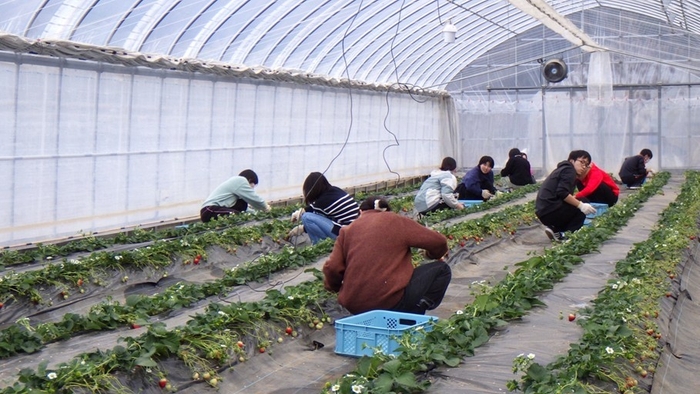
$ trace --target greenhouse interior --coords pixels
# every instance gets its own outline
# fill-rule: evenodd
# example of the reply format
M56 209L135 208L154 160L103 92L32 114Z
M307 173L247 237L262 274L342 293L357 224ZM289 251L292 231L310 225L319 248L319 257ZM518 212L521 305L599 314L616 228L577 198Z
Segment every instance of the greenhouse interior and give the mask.
M700 0L0 0L0 178L6 185L0 194L0 394L19 393L566 393L683 394L699 391L700 270L693 270L700 248L700 130ZM350 313L351 265L339 270L336 287L332 264L355 259L348 242L365 235L374 250L361 294L381 296L400 274L382 265L400 238L413 231L439 238L439 253L410 237L400 253L413 266L393 303L361 313ZM449 284L437 301L421 297L416 313L400 309L422 268L439 265L448 271ZM338 219L321 205L318 184L343 195L354 217ZM565 216L544 213L554 204L547 193L578 219L576 227L549 224ZM507 172L514 157L529 164L527 185L516 184ZM582 194L593 184L615 194L613 202L596 202ZM642 180L628 182L624 171L631 159L642 164ZM361 226L378 215L387 218L373 238ZM472 175L490 184L476 184L476 198L467 188ZM221 193L235 183L242 192Z

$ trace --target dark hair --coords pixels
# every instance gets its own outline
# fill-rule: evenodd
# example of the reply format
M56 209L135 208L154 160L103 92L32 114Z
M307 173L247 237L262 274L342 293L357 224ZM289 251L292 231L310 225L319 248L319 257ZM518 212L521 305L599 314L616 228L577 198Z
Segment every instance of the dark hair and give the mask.
M247 179L249 183L254 183L252 184L257 185L259 181L258 178L257 174L252 170L248 169L242 171L239 175Z
M377 196L369 196L361 203L359 207L361 211L373 210L377 209L378 210L391 211L390 206L387 200L381 197Z
M445 157L442 161L440 168L440 170L445 171L454 171L456 168L456 161L454 158L450 157Z
M332 186L323 174L319 172L313 172L308 175L303 184L302 190L305 204L309 204L313 202L322 194L326 192L332 188Z
M520 150L517 148L511 148L508 154L509 159L510 158L512 158L516 156L521 154Z
M641 150L640 153L641 156L647 156L651 159L653 156L652 151L649 149L645 148Z
M493 158L489 156L482 156L480 159L478 164L479 166L483 164L489 163L492 168L494 167L494 163L495 163Z
M583 150L573 150L575 151L571 151L567 160L573 160L582 159L580 158L586 159L590 162L592 162L592 160L591 156L587 151Z

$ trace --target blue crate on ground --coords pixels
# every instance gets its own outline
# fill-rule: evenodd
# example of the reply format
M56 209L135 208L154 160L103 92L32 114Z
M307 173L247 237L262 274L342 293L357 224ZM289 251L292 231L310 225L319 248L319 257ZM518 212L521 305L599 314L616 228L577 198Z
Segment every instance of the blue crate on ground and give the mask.
M470 207L483 203L483 200L457 200L461 203L466 207Z
M437 321L438 317L382 310L375 310L337 320L335 321L336 338L335 353L343 355L359 357L365 355L371 356L374 348L380 348L385 354L399 354L396 350L399 346L394 337L401 337L407 330L414 331L420 327L427 331L432 329L431 321ZM415 340L419 340L417 333Z
M590 203L595 209L596 207L596 213L587 215L587 218L594 218L601 215L607 211L609 206L607 204L599 203Z

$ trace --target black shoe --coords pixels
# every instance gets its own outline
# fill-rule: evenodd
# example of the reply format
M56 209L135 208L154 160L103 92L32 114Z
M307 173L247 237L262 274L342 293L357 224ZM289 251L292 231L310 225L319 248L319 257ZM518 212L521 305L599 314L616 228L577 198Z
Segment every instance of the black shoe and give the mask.
M562 242L566 240L567 240L567 238L564 234L563 232L556 232L547 226L545 229L545 233L550 240L554 242Z

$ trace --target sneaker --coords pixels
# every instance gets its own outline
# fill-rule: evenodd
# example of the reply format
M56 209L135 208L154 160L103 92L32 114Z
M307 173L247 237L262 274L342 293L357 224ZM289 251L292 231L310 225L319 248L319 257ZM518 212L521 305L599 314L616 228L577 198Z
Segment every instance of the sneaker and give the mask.
M555 233L551 228L547 227L545 229L545 233L550 240L551 241L555 241L557 238L557 234L559 233Z
M567 240L567 238L564 234L563 232L556 232L551 229L552 228L546 227L545 229L545 233L550 240L554 242L562 242L566 240Z
M628 189L631 190L638 190L642 187L640 186L629 186Z

